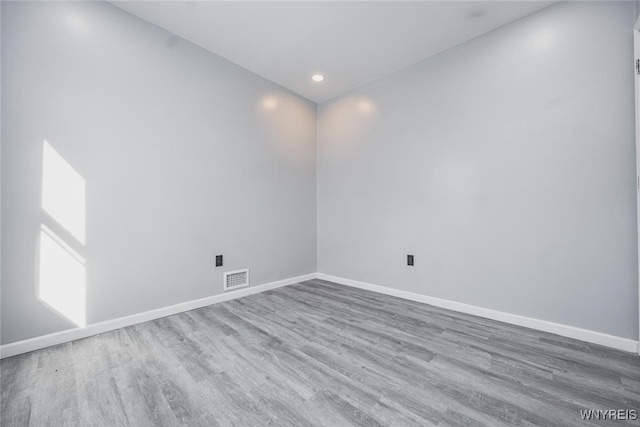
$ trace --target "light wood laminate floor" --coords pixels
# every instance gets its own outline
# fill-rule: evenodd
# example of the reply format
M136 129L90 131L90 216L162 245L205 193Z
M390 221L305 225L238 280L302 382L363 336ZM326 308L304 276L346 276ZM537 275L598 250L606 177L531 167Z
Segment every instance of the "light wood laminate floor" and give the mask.
M275 425L298 426L392 426L609 425L640 425L640 421L582 422L580 409L640 409L640 358L635 355L548 334L323 281L315 280L175 315L3 360L2 373L1 421L3 426L178 426L256 426Z

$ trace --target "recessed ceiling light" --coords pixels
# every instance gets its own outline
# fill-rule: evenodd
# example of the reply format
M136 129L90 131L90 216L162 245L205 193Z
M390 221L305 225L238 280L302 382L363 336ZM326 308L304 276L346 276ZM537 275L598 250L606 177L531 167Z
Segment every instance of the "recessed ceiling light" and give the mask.
M321 82L323 81L325 77L321 74L315 74L311 77L314 82Z

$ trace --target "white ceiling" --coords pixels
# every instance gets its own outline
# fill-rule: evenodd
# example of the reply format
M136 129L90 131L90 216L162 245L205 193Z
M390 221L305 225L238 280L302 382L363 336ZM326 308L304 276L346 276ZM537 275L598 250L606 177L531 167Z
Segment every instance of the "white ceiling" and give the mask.
M339 2L319 1L283 2L119 1L111 1L116 5L177 35L236 63L315 102L321 102L514 20L548 6L554 1L343 1ZM315 83L309 78L318 71L327 77L323 83Z

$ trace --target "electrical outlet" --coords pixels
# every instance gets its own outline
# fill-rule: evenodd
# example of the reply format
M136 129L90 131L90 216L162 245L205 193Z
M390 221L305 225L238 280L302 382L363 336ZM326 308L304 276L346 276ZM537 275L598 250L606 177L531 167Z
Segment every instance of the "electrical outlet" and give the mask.
M223 255L216 255L215 264L216 267L223 266Z
M407 265L410 266L414 266L414 255L407 255Z

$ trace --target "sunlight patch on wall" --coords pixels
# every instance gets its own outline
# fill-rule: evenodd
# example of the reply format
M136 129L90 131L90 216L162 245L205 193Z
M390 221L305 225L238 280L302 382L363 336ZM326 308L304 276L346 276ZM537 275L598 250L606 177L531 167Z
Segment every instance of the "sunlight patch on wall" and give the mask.
M43 141L42 186L42 209L48 215L43 217L40 233L40 253L38 287L37 293L40 300L69 320L81 327L86 326L86 266L84 258L71 247L83 248L85 243L85 229L86 225L85 212L85 180L47 141Z

